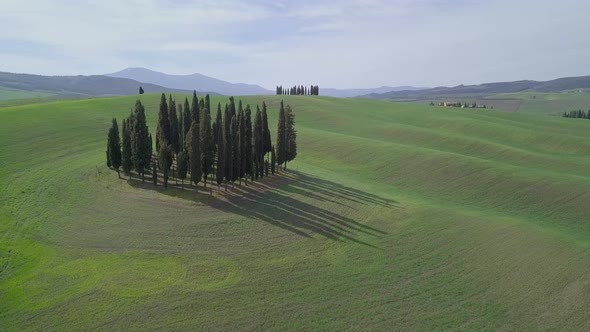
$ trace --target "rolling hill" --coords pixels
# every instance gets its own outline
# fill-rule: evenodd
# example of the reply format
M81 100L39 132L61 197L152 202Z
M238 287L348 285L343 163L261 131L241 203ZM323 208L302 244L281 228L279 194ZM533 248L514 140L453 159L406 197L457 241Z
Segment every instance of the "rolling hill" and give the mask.
M112 117L124 118L137 96L62 101L0 108L0 300L0 325L5 330L193 330L433 330L590 330L590 224L587 219L590 194L590 121L487 110L449 109L377 100L298 96L240 97L245 104L267 103L273 141L279 101L292 105L296 114L299 154L287 171L250 185L211 191L173 184L166 190L133 177L120 179L104 165L106 136ZM159 95L143 94L150 131L155 133ZM211 103L226 103L226 97L213 97Z
M547 81L537 81L527 80L508 82L487 83L476 85L461 85L454 87L439 87L414 91L396 91L384 93L378 93L368 94L362 97L381 99L421 99L443 97L483 96L504 93L541 92L559 92L580 89L590 89L590 76L583 76L579 77L573 77L563 78Z
M105 76L131 79L141 82L146 82L159 85L177 89L204 91L213 91L222 95L267 95L274 94L273 92L256 85L240 83L232 83L203 75L198 73L187 75L171 75L154 71L144 68L128 68L118 72L107 74Z
M142 86L146 92L183 92L188 93L188 90L172 89L152 84L141 83L130 79L109 77L97 75L93 76L48 76L0 72L0 88L7 90L14 90L26 92L28 94L18 97L47 96L52 95L58 97L74 97L107 96L134 95L138 93L139 86Z
M345 89L325 88L321 88L321 95L326 96L343 98L363 96L369 94L378 94L390 92L395 91L410 91L426 89L417 87L407 86L392 87L388 86L383 86L378 88L356 89Z

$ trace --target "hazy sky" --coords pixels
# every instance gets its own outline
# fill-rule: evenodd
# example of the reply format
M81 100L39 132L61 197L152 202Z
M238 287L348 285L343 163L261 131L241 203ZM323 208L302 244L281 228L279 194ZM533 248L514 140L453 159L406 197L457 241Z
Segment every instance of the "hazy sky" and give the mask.
M144 67L173 74L187 74L196 72L234 82L256 83L271 89L278 84L317 84L321 86L343 88L405 85L428 86L451 85L522 79L547 79L590 74L590 0L491 0L485 1L469 0L342 0L338 1L312 0L285 1L190 0L88 0L48 1L36 0L1 0L0 17L0 71L48 74L100 74L117 71L127 67Z

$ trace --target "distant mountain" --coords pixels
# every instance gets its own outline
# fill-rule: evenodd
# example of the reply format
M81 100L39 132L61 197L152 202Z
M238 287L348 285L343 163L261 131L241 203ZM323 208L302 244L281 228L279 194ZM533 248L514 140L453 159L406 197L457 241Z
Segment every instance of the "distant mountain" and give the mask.
M204 91L212 91L224 95L265 95L274 94L274 92L266 89L257 85L246 84L242 83L232 83L203 75L198 73L187 75L171 75L154 71L144 68L128 68L115 73L107 74L105 76L132 79L141 82L150 83L177 89Z
M139 86L142 86L146 93L167 93L171 92L188 93L193 91L168 88L152 84L141 83L130 79L109 77L100 75L88 76L48 76L0 72L0 87L12 88L27 91L41 92L48 93L61 97L78 97L101 96L133 95L138 94Z
M395 91L413 91L420 90L428 88L423 88L408 86L391 87L387 86L383 86L378 88L354 89L345 89L323 88L320 87L320 95L325 96L337 97L344 98L362 96L375 93L375 94L379 94L384 93Z
M582 76L580 77L571 77L563 78L547 81L538 81L526 80L507 82L486 83L478 85L461 85L454 87L438 87L429 89L409 91L410 90L400 91L395 91L384 93L374 93L363 96L368 98L387 99L421 99L439 97L483 96L501 93L530 92L560 92L578 89L590 89L590 76Z

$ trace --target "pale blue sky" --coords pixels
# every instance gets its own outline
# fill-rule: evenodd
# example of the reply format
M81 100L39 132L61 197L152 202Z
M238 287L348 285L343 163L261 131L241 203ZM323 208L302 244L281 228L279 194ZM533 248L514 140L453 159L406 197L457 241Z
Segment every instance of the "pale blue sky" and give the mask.
M196 72L234 82L256 83L271 89L278 84L318 84L325 87L352 88L404 85L429 86L466 84L523 79L547 79L590 74L590 27L587 16L590 11L590 1L502 0L477 1L457 0L345 0L341 1L313 0L290 1L186 0L165 1L157 0L96 0L82 1L2 0L0 15L0 71L61 75L70 74L103 74L129 67L144 67L173 74L187 74Z

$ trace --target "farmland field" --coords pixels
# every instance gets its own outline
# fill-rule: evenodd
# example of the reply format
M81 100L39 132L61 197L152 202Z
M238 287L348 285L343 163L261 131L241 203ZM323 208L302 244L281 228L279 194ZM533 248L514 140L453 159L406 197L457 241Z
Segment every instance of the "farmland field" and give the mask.
M105 166L106 135L113 115L120 121L134 104L136 96L51 102L0 108L0 326L2 330L132 330L156 329L209 330L430 330L435 329L590 330L590 162L590 121L538 115L534 109L513 113L488 110L439 109L423 105L374 100L297 96L282 96L295 109L299 155L286 171L251 185L213 191L209 196L200 183L198 191L188 184L167 189L134 179L120 179ZM252 105L266 101L274 141L279 97L236 97ZM146 108L150 130L155 135L159 94L140 96ZM226 97L212 97L212 105L226 102Z

